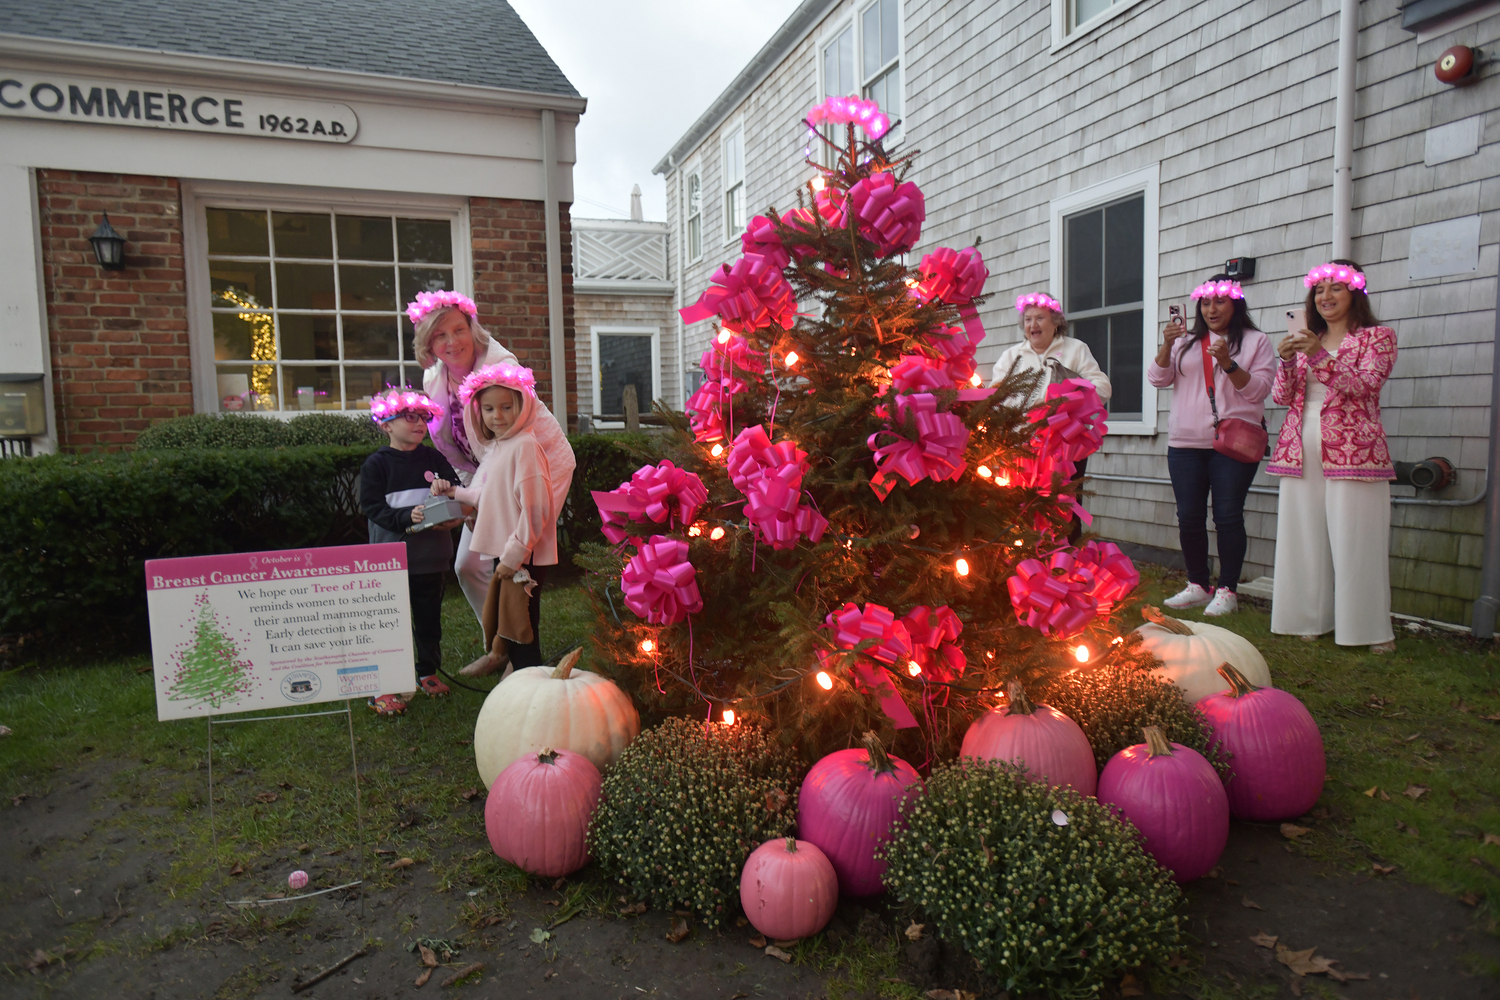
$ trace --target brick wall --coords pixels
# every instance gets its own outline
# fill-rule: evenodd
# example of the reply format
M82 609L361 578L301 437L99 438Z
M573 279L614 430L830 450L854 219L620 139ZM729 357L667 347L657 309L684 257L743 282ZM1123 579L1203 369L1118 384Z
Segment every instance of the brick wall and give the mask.
M538 394L554 411L546 278L546 237L542 202L471 197L470 202L475 297L481 320L489 331L523 363L535 371ZM575 429L578 408L572 267L572 244L568 204L559 205L562 249L564 330L567 401L570 429Z
M157 420L193 412L179 188L176 179L54 170L37 170L42 255L59 444L65 450L117 450L132 443L138 433ZM104 211L126 240L124 270L106 271L97 266L89 238Z

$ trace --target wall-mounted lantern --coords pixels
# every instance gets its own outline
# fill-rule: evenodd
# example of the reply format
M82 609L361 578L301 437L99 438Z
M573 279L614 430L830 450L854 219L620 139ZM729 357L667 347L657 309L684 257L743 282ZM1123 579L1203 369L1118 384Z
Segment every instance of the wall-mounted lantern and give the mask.
M120 270L125 267L123 251L125 240L111 225L105 212L101 222L90 238L99 266L107 270Z

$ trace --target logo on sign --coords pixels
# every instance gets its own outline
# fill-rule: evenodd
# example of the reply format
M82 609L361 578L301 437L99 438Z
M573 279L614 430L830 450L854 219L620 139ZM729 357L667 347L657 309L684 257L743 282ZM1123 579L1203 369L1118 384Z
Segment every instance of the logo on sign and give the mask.
M337 672L340 694L348 696L375 693L379 693L379 668L376 664L362 666L339 668Z
M321 679L316 672L305 670L297 670L287 674L281 681L281 690L284 697L293 702L307 701L317 696L321 688Z

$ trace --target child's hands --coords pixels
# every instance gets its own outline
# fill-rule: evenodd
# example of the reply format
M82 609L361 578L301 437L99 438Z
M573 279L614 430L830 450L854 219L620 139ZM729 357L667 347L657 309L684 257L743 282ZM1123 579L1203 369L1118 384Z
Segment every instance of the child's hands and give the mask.
M432 480L431 487L431 493L435 496L451 496L454 488L453 484L439 477Z
M412 509L410 517L413 525L422 523L425 517L424 505L418 505Z

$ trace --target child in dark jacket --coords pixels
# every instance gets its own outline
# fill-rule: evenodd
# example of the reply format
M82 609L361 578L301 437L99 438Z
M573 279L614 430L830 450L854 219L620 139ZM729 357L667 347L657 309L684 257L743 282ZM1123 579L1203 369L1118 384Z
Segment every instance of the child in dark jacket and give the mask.
M456 475L449 462L435 448L421 447L428 430L427 421L440 415L440 409L424 393L397 388L371 399L372 418L391 441L370 456L362 466L360 478L360 505L368 520L369 542L406 542L410 599L419 689L435 698L451 691L436 675L441 661L441 609L446 583L446 572L454 557L451 528L462 522L460 518L436 525L427 523L425 507L431 499L429 486L434 479L452 480ZM404 713L408 699L399 695L384 695L369 702L380 715Z

